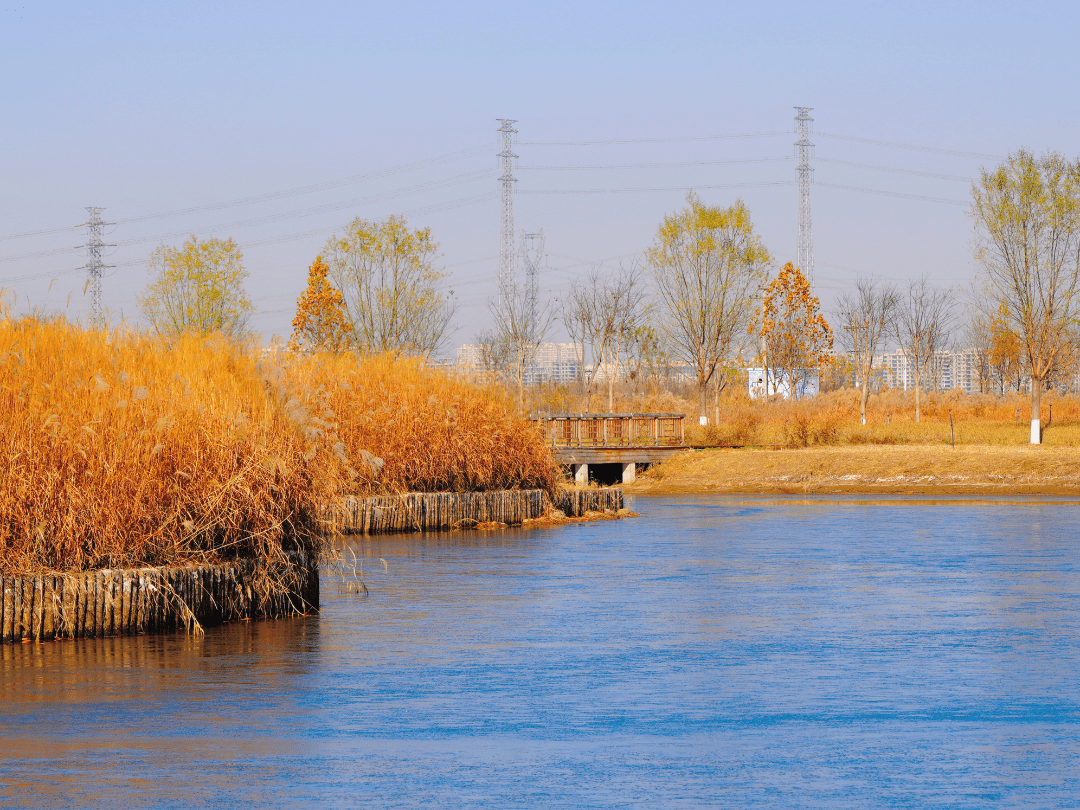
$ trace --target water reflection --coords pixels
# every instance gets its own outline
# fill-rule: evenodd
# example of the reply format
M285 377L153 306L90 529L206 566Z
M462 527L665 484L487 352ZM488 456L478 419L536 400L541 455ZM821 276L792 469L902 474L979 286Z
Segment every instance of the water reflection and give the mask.
M637 498L639 519L545 529L350 539L363 567L367 597L325 584L320 617L235 625L191 636L86 640L0 647L0 801L30 806L211 805L537 805L902 806L1073 806L1080 787L1080 586L1076 530L1080 507L1063 501L978 505L951 498L941 506L890 499Z

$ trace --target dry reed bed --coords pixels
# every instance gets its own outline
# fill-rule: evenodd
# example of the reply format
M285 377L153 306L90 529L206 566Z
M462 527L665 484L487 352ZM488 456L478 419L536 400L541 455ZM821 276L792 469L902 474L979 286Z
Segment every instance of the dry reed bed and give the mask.
M727 449L688 451L650 470L626 488L629 492L830 493L997 494L1080 494L1080 457L1074 449L1049 447L945 446L905 446L817 447L779 450Z
M414 361L388 357L333 356L262 358L256 350L220 340L183 336L169 341L132 331L88 332L59 319L2 317L0 321L0 466L0 574L128 568L259 558L266 577L281 584L295 574L290 556L297 550L318 554L324 547L326 505L343 496L425 489L438 491L530 488L555 489L556 469L537 429L515 413L507 395L426 369Z
M289 390L301 392L341 443L354 473L348 489L351 494L373 494L391 492L473 492L512 489L541 489L554 494L560 477L539 426L521 417L511 395L501 386L477 383L461 376L429 368L416 359L382 355L366 357L326 353L309 356L281 356L280 383Z

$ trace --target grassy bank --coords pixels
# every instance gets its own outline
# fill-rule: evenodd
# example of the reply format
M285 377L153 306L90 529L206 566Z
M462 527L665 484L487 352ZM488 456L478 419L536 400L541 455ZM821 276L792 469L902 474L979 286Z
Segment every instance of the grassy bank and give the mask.
M222 340L185 337L167 340L127 331L86 331L60 320L0 317L0 466L0 573L144 566L251 557L286 565L292 548L320 551L324 530L321 518L326 503L342 495L423 489L433 491L555 486L556 472L536 428L517 414L507 396L392 357L264 357L253 347L240 347Z
M889 446L833 446L778 450L728 449L689 451L653 468L626 487L628 493L672 493L689 492L802 494L806 493L1015 494L1080 495L1080 456L1075 449L1056 447L966 445L953 447L936 445Z

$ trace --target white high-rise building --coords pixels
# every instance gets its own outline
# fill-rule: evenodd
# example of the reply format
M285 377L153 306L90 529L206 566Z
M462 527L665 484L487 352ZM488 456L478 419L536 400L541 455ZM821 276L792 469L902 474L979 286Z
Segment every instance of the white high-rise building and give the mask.
M923 389L945 391L959 388L967 393L979 393L978 355L974 350L936 352L923 370ZM884 384L890 387L907 390L915 387L915 365L912 359L902 351L892 351L875 357L874 362L875 373L882 375Z

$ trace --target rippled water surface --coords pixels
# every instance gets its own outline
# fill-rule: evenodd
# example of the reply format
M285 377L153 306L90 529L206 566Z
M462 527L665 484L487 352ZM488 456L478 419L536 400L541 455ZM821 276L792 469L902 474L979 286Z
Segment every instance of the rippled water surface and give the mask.
M1080 506L1049 501L1006 503L676 497L635 499L642 518L547 529L366 539L356 544L370 595L349 595L324 580L321 616L210 629L204 637L174 636L0 646L0 803L33 806L373 806L1075 807L1080 805Z

